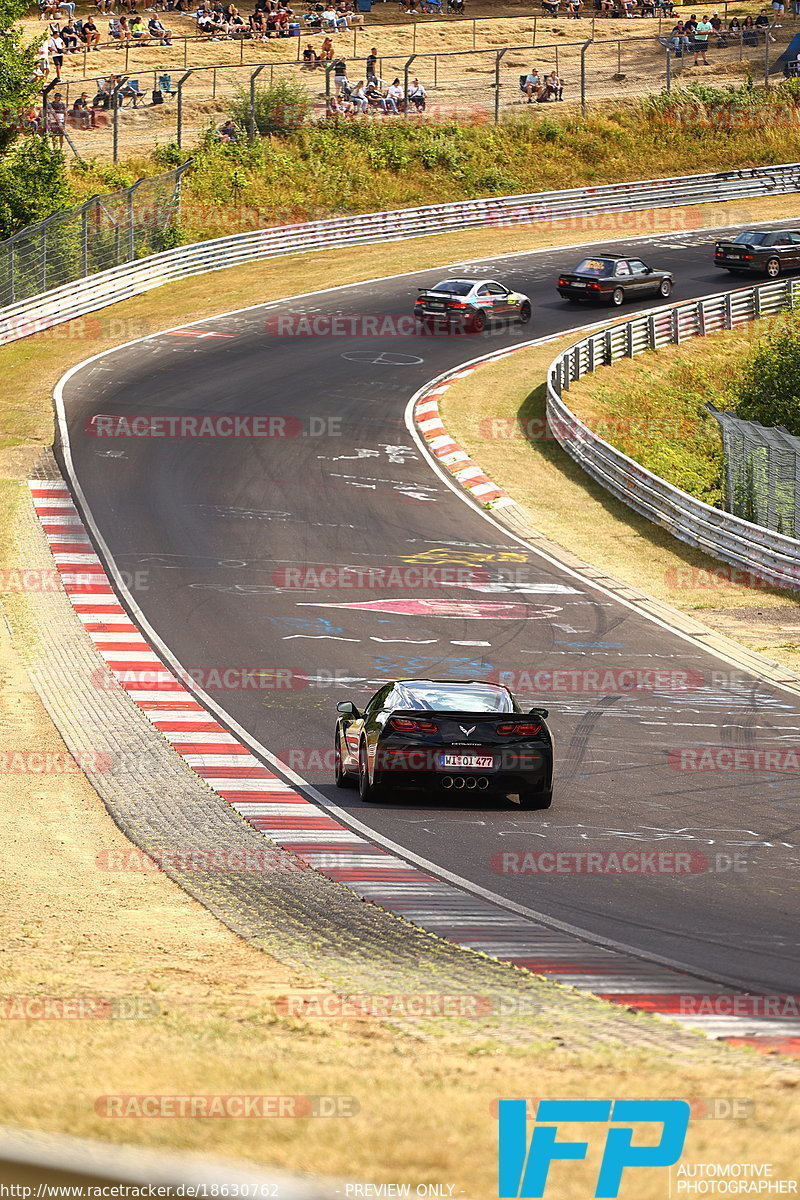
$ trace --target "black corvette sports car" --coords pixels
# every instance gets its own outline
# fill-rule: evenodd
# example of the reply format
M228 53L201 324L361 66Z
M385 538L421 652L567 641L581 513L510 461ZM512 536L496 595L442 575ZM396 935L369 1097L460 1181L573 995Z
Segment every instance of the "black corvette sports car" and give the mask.
M507 688L490 683L471 681L400 680L384 685L360 712L351 701L339 702L335 738L335 782L340 788L357 784L363 802L379 801L390 789L422 790L431 793L517 796L520 808L541 809L550 807L552 792L553 751L546 709L536 707L524 713Z

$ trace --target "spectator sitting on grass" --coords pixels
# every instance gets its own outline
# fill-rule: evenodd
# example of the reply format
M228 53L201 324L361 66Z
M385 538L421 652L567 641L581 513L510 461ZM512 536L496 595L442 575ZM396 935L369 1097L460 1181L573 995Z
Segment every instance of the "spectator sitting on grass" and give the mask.
M562 101L563 85L562 81L554 69L545 79L541 93L538 98L538 102Z
M218 135L221 141L236 144L239 142L239 130L234 120L230 118L219 128Z
M388 88L386 92L385 103L385 109L397 115L399 112L404 111L405 105L405 95L398 76Z
M77 30L71 18L62 28L60 32L64 45L66 53L71 54L77 52L79 39Z
M365 92L365 85L363 80L359 80L351 91L349 99L355 111L362 115L368 111L368 101Z
M542 0L542 6L546 15L552 17L558 17L559 0Z
M777 39L769 32L770 24L770 19L767 14L766 9L762 8L758 16L755 20L755 25L764 35L765 41L768 39L774 42Z
M320 62L331 61L333 60L334 50L332 40L327 36L323 41L320 49L319 56Z
M82 29L82 36L84 43L87 47L88 51L94 50L98 50L100 39L100 33L91 15L83 22Z
M303 64L304 68L313 70L316 69L319 64L319 57L314 49L312 44L309 42L303 52Z
M131 16L129 23L131 36L136 41L142 41L147 39L148 34L142 17L138 12Z
M728 34L733 40L738 40L741 36L741 22L737 17L733 17L729 23Z
M537 67L532 67L526 78L524 88L528 98L528 103L532 103L535 97L537 100L542 88L542 82Z
M74 101L71 111L71 118L74 125L85 130L89 129L93 122L93 114L89 106L87 92L82 92L80 96Z
M379 108L382 112L386 113L386 103L381 86L381 81L376 78L374 78L367 83L365 90L365 95L370 108Z
M164 45L171 45L172 31L164 27L159 18L154 14L148 22L148 33L150 38Z
M414 105L417 111L425 111L427 95L426 90L416 77L409 88L408 97L409 101Z
M567 5L567 10L568 18L581 19L582 0L568 0Z
M266 28L265 16L263 10L257 10L249 16L248 21L252 39L258 41L263 41L265 36Z

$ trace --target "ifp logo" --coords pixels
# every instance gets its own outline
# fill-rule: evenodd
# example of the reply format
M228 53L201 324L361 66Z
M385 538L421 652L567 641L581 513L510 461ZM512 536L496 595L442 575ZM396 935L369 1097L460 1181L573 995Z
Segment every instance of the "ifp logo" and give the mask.
M605 1132L605 1144L594 1196L603 1200L614 1200L618 1195L625 1167L667 1167L677 1162L683 1150L690 1114L689 1103L678 1100L599 1100L541 1100L537 1107L535 1127L529 1144L526 1131L526 1102L522 1100L501 1100L499 1104L499 1197L503 1200L525 1200L544 1197L551 1163L560 1160L580 1160L586 1157L588 1141L556 1141L561 1123L594 1123L613 1126ZM661 1127L657 1144L633 1145L634 1129L630 1122L655 1124Z

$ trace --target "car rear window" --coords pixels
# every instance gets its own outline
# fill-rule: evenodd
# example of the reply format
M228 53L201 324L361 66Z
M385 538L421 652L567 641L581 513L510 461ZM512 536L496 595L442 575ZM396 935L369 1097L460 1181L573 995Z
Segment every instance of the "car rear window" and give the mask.
M467 295L472 289L474 285L472 281L454 280L442 281L431 289L432 292L442 292L462 296Z
M744 243L756 245L769 243L768 242L772 235L768 233L749 231L744 231L739 234L733 239L735 243Z
M612 275L614 272L615 263L611 260L588 258L579 263L574 273L592 275L600 277Z
M513 711L508 693L501 689L474 687L476 688L463 687L453 688L443 685L424 687L416 685L413 689L413 694L422 707L437 711L500 712L508 712Z

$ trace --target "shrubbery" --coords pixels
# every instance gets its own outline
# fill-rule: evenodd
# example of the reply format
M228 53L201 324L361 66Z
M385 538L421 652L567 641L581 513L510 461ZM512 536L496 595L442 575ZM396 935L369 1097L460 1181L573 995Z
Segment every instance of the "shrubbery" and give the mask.
M783 426L793 435L800 436L800 322L796 315L790 322L762 338L736 380L734 387L735 398L734 411L741 419L756 421L767 427Z

